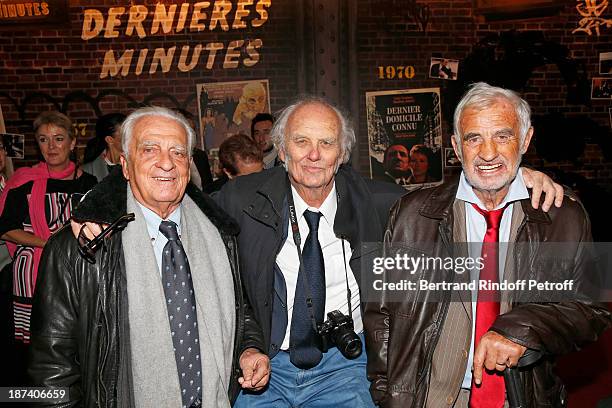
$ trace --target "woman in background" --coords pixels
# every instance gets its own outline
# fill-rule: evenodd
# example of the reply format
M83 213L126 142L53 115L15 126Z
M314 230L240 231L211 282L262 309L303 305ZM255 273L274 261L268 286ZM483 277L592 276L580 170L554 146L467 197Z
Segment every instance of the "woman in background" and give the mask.
M6 245L4 241L0 241L0 327L1 345L6 345L13 334L12 326L12 309L11 305L12 297L12 279L11 258ZM2 193L7 181L12 174L12 163L6 152L3 138L0 138L0 194ZM12 353L4 346L0 351L0 361L6 362L7 366L11 366L9 362L12 357ZM0 373L0 386L8 386L12 385L9 373Z
M430 173L430 166L432 163L433 153L430 148L422 144L416 144L410 150L410 166L412 170L412 175L409 179L409 184L416 184L437 181Z
M96 122L96 136L88 142L85 151L83 163L83 171L93 175L97 178L98 182L108 175L111 167L120 164L119 158L122 152L122 144L120 132L120 125L124 121L126 116L120 113L111 113L100 117Z
M78 203L81 196L97 183L95 177L80 170L70 158L76 143L76 138L72 133L72 122L66 115L53 111L41 113L35 120L33 126L37 143L44 160L35 166L18 169L8 181L0 199L0 236L6 243L13 259L13 303L14 331L18 354L25 353L25 346L30 342L30 319L31 307L37 276L38 267L43 248L51 234L63 226L70 219L73 203ZM23 359L16 369L24 369Z
M13 172L13 168L11 158L7 157L7 153L4 146L4 142L2 138L0 138L0 195L1 195L5 187L7 181L11 176ZM3 270L6 265L10 263L11 259L6 246L4 242L0 240L0 274L4 272ZM5 282L5 277L4 275L0 277L0 286L3 286L2 282Z

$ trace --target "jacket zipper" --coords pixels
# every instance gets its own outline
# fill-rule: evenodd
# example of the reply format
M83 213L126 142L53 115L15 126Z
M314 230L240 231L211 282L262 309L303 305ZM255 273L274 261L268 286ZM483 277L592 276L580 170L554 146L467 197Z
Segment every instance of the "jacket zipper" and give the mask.
M235 266L235 271L236 279L235 277L236 319L236 331L234 348L235 374L239 376L240 374L240 368L239 363L240 357L239 353L244 335L244 297L242 291L242 286L240 274L240 270L235 242L233 237L229 236L227 242L228 247L231 249L233 262ZM231 388L231 378L227 388Z

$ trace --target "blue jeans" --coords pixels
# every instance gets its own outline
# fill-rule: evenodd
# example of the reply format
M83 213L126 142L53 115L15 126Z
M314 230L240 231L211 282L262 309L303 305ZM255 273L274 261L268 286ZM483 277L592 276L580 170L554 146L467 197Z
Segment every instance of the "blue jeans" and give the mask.
M281 351L271 360L271 376L269 384L264 390L259 392L241 391L235 404L234 408L285 408L289 407L310 408L360 408L364 407L371 408L375 407L369 392L369 382L366 376L366 356L364 347L362 354L359 358L353 360L345 359L337 348L333 348L323 355L322 361L314 368L307 370L297 368L290 361L289 353ZM359 334L363 344L363 334Z

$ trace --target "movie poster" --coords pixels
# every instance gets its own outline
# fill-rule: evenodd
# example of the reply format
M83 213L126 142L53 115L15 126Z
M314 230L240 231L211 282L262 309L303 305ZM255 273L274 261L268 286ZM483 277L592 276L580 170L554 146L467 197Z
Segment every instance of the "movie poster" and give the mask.
M374 179L394 182L407 188L428 186L441 183L443 179L443 171L440 93L439 88L366 92L366 104L370 165L370 176Z
M251 121L257 113L270 112L269 91L268 80L250 80L244 81L197 84L197 92L199 115L199 126L204 146L208 152L212 170L216 173L218 169L218 149L221 143L229 136L240 133L250 136L250 129Z
M0 139L4 147L6 153L6 157L17 159L24 159L25 143L25 136L22 134L13 134L0 132Z

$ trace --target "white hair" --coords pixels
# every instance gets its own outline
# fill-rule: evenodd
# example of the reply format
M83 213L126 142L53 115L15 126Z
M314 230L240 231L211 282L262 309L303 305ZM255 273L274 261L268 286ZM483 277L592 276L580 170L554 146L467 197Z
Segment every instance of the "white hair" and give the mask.
M322 98L314 96L302 96L295 102L283 109L277 117L279 117L274 124L270 134L271 139L277 150L285 152L286 129L287 124L290 117L298 108L308 105L321 105L333 111L337 116L340 127L339 137L340 149L340 159L339 164L344 164L348 162L354 145L356 141L355 133L349 121L341 110Z
M463 136L460 121L465 110L470 109L482 110L490 107L500 101L505 101L511 104L513 107L518 119L520 142L522 148L527 134L531 126L530 115L531 117L531 111L528 103L515 92L511 90L493 86L483 82L479 82L472 85L457 105L454 115L454 120L453 124L455 141L461 158L462 154L461 141Z
M148 116L160 116L175 121L184 128L187 136L187 146L189 158L191 157L193 148L195 143L195 133L186 118L181 114L168 108L156 106L146 107L140 108L128 115L121 125L122 146L125 157L128 158L129 147L133 134L133 130L137 122L142 118Z

